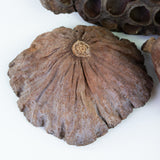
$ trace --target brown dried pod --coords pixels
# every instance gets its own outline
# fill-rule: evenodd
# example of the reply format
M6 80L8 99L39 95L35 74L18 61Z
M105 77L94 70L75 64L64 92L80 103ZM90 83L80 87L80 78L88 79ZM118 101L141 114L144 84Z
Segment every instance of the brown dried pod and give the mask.
M152 61L154 65L157 75L160 81L160 37L156 40L155 38L151 38L143 44L142 49L143 51L151 53L152 59Z
M73 0L40 0L43 6L49 10L53 11L55 14L64 13L70 13L75 11L74 7L74 3Z
M48 0L42 0L44 4L45 2L49 8L49 9L56 13L64 13L64 8L59 5L59 3L64 4L61 2L67 2L72 8L72 10L70 10L65 8L65 12L69 12L78 11L81 16L87 21L91 23L97 24L105 27L110 30L115 31L122 31L129 34L142 34L146 35L151 34L160 34L160 0L71 0Z
M101 27L95 26L78 26L73 29L62 27L41 35L33 42L30 48L24 51L13 60L9 66L9 71L10 83L14 91L19 98L18 105L20 109L31 123L36 126L44 126L47 132L54 135L59 138L63 138L68 144L77 145L86 145L95 141L97 137L104 135L108 130L110 128L114 127L124 119L132 112L133 108L137 108L142 106L147 102L150 97L152 86L152 80L147 74L144 66L143 65L143 57L135 45L127 40L123 39L120 40L109 31Z
M75 5L77 10L84 19L89 22L98 24L103 26L107 28L108 29L116 31L122 31L129 34L145 34L143 35L152 34L159 34L160 32L160 0L76 0Z

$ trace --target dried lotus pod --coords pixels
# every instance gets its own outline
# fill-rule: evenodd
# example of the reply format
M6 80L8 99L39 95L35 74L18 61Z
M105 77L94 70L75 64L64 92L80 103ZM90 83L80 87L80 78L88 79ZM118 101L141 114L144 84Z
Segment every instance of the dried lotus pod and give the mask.
M77 10L84 19L89 22L101 25L107 28L108 29L116 31L122 31L129 34L142 34L146 35L151 34L160 34L160 0L76 0L75 5Z
M64 13L70 13L75 11L74 6L73 0L40 0L43 6L49 10L53 11L55 14Z
M110 30L115 31L121 31L130 34L142 34L146 35L151 34L160 34L160 0L71 0L41 0L45 5L46 3L47 8L51 10L55 13L69 13L74 11L78 11L79 13L83 18L85 20L91 23L97 24L105 27ZM67 3L71 8L70 10L69 7L68 7L63 3Z
M152 59L152 61L154 65L157 75L160 81L160 37L156 40L155 38L151 38L143 44L142 49L143 51L151 53Z
M122 39L120 40L109 31L101 27L95 26L78 26L73 29L62 27L41 35L33 42L30 48L24 51L19 55L10 63L8 74L10 78L10 83L14 91L19 98L18 105L20 109L31 123L36 126L43 126L47 132L65 140L68 144L77 145L86 145L95 141L99 137L105 134L108 130L110 128L114 127L124 119L132 112L133 108L137 108L142 106L147 102L150 97L152 86L152 80L147 74L144 65L143 57L135 45L127 40Z

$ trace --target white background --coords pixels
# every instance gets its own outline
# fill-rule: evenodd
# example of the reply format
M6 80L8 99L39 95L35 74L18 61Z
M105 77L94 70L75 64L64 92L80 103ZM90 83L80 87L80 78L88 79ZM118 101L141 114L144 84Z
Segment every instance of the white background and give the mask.
M7 75L8 67L9 62L25 49L28 48L32 41L40 34L44 32L50 31L58 27L63 26L72 28L79 24L91 25L84 21L77 13L61 15L55 15L49 11L45 10L40 4L39 0L0 0L0 77L0 160L44 160L61 160L63 159L68 160L77 159L75 160L90 159L95 160L99 159L104 160L160 160L160 87L152 66L149 54L145 54L147 67L150 74L154 79L154 87L151 98L145 106L139 109L137 109L125 120L115 128L110 130L107 134L100 138L95 142L87 146L81 147L71 146L65 143L64 141L46 133L43 128L37 128L31 125L25 118L18 108L16 102L18 98L14 94L9 84L9 79ZM150 37L138 36L131 36L118 33L114 33L118 36L128 38L136 43L139 48L145 40Z

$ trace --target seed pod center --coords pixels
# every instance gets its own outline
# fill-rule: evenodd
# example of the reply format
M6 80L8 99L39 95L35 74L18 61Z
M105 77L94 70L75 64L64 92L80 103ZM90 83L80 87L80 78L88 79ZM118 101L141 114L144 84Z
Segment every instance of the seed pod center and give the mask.
M72 51L75 56L80 57L90 57L90 46L86 43L82 41L77 40L73 45L72 47Z

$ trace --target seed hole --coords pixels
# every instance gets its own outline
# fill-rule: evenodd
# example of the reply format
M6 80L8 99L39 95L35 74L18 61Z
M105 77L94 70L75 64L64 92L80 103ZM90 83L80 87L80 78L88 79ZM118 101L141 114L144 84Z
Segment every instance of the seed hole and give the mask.
M137 26L131 25L127 23L127 25L126 23L123 27L124 32L128 34L137 34L141 31L141 27L139 26Z
M131 10L130 15L131 19L135 21L136 22L143 24L148 23L150 19L150 14L148 10L143 6L139 6L141 7L137 7Z
M108 11L113 15L119 15L123 13L126 7L129 2L136 1L134 0L108 0L107 3L106 7L107 11Z
M85 4L84 9L85 12L89 17L93 18L97 17L100 13L101 7L101 0L88 0Z
M158 25L160 25L160 10L156 13L155 18L155 20Z

